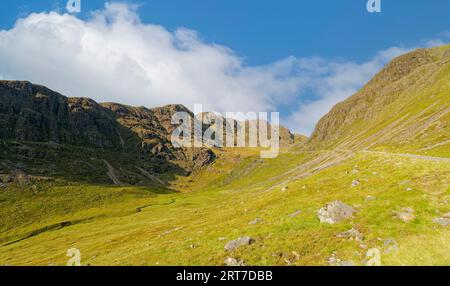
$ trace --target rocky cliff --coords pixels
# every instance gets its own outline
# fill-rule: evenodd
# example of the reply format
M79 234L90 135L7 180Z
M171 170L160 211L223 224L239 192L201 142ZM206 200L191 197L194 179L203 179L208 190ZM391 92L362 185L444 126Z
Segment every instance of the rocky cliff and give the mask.
M23 142L42 142L94 148L115 152L135 154L142 158L151 157L177 163L189 172L196 168L200 168L214 161L215 156L212 150L205 148L175 148L170 141L171 133L177 127L171 124L172 115L179 111L185 111L193 116L189 110L181 105L172 105L151 109L143 107L133 107L112 103L99 104L90 98L69 98L42 86L23 81L0 81L0 140L5 140Z

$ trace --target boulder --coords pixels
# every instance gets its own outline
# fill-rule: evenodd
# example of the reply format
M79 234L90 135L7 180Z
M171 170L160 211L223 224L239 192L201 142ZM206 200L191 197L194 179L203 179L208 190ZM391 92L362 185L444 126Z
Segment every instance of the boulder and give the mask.
M349 230L348 230L337 235L337 237L342 238L350 239L351 240L362 241L363 239L363 235L357 230L353 228Z
M404 222L411 222L415 220L416 220L416 216L412 213L414 213L414 210L410 208L402 208L402 210L396 213L397 218L398 218Z
M441 225L442 226L448 226L450 223L450 218L440 217L441 218L437 218L433 219L433 223L434 222Z
M340 201L336 201L326 205L325 207L320 209L318 212L318 216L320 220L321 223L335 224L347 219L351 218L356 211L354 208Z
M225 246L225 250L229 251L233 251L242 246L249 245L253 244L255 241L256 240L248 236L244 236L235 240L229 241Z

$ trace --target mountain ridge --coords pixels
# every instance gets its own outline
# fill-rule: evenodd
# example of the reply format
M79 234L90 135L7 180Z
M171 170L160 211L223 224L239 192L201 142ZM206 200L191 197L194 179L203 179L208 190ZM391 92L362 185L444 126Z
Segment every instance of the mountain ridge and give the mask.
M417 152L424 148L444 142L443 138L448 138L448 123L450 79L448 72L450 68L450 45L428 49L418 49L394 59L359 91L345 100L337 104L323 117L319 120L308 144L310 148L326 148L335 147L351 149L372 148L392 148L411 145L416 145L403 151ZM426 134L430 135L434 138L426 138ZM431 130L434 126L435 130Z

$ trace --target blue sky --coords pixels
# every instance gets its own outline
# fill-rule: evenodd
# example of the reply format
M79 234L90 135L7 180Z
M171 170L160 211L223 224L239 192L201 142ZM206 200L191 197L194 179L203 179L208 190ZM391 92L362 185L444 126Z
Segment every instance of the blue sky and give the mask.
M246 58L249 64L264 64L290 55L303 56L319 55L325 57L340 57L358 60L367 59L377 51L393 45L415 45L424 39L438 37L442 33L450 30L450 0L382 0L383 13L370 15L366 10L367 0L285 0L281 1L265 0L139 0L136 1L121 1L140 4L139 13L143 21L162 25L169 29L184 27L196 30L205 41L218 43L230 47L240 55ZM68 1L46 0L15 0L13 1L2 1L0 15L0 28L5 29L11 27L18 17L31 12L48 11L58 7L63 8ZM81 17L85 17L93 10L103 8L105 0L83 0Z
M210 106L220 111L235 107L232 102L241 101L245 112L255 99L257 108L281 111L283 120L288 127L302 126L298 132L310 133L314 122L336 102L350 95L372 76L391 57L415 47L428 46L432 43L449 43L450 21L448 15L450 8L450 0L382 0L382 13L369 14L366 9L367 0L302 0L271 1L259 0L141 0L136 1L120 1L121 3L138 4L139 8L133 11L144 25L161 25L165 31L179 37L176 33L181 26L196 32L195 41L209 48L219 45L232 51L232 55L225 55L227 68L233 70L233 78L225 88L232 86L231 90L224 90L220 96L223 109L212 104L218 100L212 97ZM28 1L3 1L0 5L0 30L11 31L18 18L27 18L32 11L36 13L54 11L65 12L66 0L50 0ZM69 84L59 85L48 78L38 77L37 73L51 74L50 67L30 75L15 67L22 65L25 69L27 65L19 61L25 57L10 53L18 49L18 39L23 39L23 33L15 37L9 36L10 49L2 52L11 67L0 70L0 76L5 78L16 77L37 81L71 95L79 95ZM82 0L82 12L75 16L87 23L93 10L104 9L105 0ZM99 100L124 100L119 96L106 97L92 94L102 92L101 88L84 87L85 94ZM191 101L167 95L167 100L177 100L188 105L195 99L207 97L196 97L195 93L201 93L194 87L192 92ZM338 80L342 87L338 90L321 90L325 82L330 84ZM247 92L254 97L248 98L238 96L234 99L221 100L229 94L238 94ZM164 100L142 102L146 105L164 104ZM167 57L171 61L189 61L178 57ZM215 49L212 55L208 52L200 58L208 56L216 59ZM309 123L297 124L297 120L305 120L311 118ZM125 103L139 104L138 97ZM274 81L269 85L263 84L264 78ZM189 86L199 80L188 78ZM276 92L266 92L257 88L268 90L279 88ZM216 60L213 71L223 62ZM342 78L341 74L348 74L352 79ZM149 42L145 51L152 50ZM190 65L187 69L191 74L193 69ZM9 60L17 55L18 61ZM379 56L384 51L390 55ZM134 49L127 46L127 53ZM39 55L42 51L31 50ZM84 85L80 78L78 86ZM250 86L243 81L255 83ZM204 88L211 92L202 84L198 89ZM148 64L139 62L140 67ZM237 59L242 62L235 65ZM54 63L62 63L60 59ZM127 58L134 57L127 54ZM134 77L131 82L137 81Z

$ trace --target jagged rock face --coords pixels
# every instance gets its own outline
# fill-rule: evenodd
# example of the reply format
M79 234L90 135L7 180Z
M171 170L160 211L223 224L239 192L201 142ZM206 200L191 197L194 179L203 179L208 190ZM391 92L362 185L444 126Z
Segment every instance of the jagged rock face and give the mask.
M64 136L64 125L68 126L67 116L68 112L67 107L67 99L54 93L50 93L42 87L38 86L33 86L25 82L1 82L0 87L0 137L6 139L14 139L26 141L48 141L53 140L55 141ZM55 122L59 119L62 124L58 126Z
M0 140L9 140L43 142L51 142L97 148L104 148L114 151L137 153L142 157L149 156L163 160L180 162L189 171L202 167L214 161L215 157L213 152L205 148L175 148L171 142L171 135L176 126L171 123L173 113L182 111L188 112L193 119L193 114L185 107L181 105L169 105L164 107L151 109L143 107L133 107L112 103L99 104L88 98L68 98L44 87L27 82L13 81L0 81Z
M68 98L69 114L69 128L74 131L70 134L76 138L80 138L84 141L78 142L81 140L70 140L77 143L91 144L100 147L118 148L121 144L121 140L118 131L118 125L113 114L108 112L93 100L85 98Z
M172 116L177 112L184 112L188 113L193 123L194 115L187 108L182 105L169 105L162 107L150 109L143 107L133 107L112 103L105 103L101 105L114 113L117 117L117 121L120 125L136 134L139 139L135 146L140 154L144 156L151 155L167 160L178 161L182 161L190 171L196 169L200 168L213 162L215 158L214 154L210 149L204 148L176 148L172 145L171 140L172 133L178 125L172 124Z
M97 147L107 147L111 148L118 147L120 141L118 135L114 132L116 125L114 117L107 113L103 108L93 101L88 99L67 98L42 86L32 84L27 82L0 81L0 138L24 141L56 142L77 145L93 145Z
M119 124L126 129L131 130L133 134L135 134L137 138L131 138L135 141L130 143L134 145L136 151L143 155L151 154L168 160L175 160L177 157L172 150L170 141L167 138L167 130L161 125L159 120L152 111L144 107L133 107L112 103L106 103L101 105L116 114L115 115Z
M167 134L171 134L175 130L177 126L171 123L173 115L178 112L184 112L188 113L192 121L194 120L194 115L189 109L182 105L178 104L174 104L170 105L167 105L163 107L161 107L150 109L153 113L158 119L160 125L166 130Z

